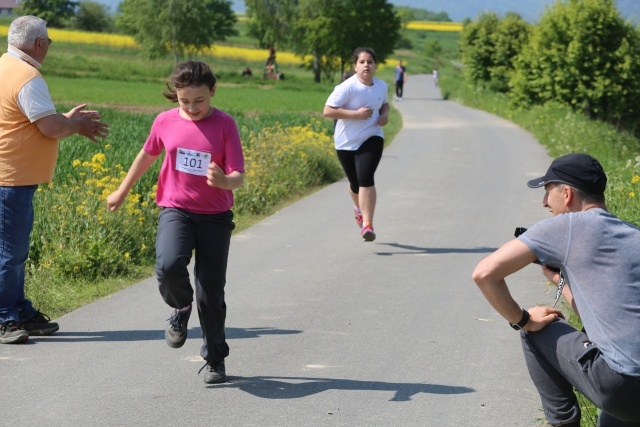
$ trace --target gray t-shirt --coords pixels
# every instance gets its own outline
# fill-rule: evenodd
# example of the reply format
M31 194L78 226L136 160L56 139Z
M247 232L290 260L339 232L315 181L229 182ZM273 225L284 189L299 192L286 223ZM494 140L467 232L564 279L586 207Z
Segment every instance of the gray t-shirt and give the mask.
M561 214L536 224L518 238L534 252L542 264L561 268L573 295L575 303L590 340L598 345L608 365L617 372L636 377L640 376L640 229L619 219L604 209L593 209L583 212Z

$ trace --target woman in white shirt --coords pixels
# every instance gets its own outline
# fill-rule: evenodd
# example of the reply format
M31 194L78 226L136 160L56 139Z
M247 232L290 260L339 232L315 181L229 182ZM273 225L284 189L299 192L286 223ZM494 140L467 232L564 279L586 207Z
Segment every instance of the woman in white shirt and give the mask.
M353 58L355 74L336 87L328 99L323 111L324 117L337 119L334 137L336 151L349 182L349 192L354 204L355 217L364 241L373 241L376 237L373 227L373 219L376 202L376 194L374 175L382 155L384 143L382 126L388 124L388 87L386 83L374 77L377 63L375 52L369 48L359 48L354 51Z

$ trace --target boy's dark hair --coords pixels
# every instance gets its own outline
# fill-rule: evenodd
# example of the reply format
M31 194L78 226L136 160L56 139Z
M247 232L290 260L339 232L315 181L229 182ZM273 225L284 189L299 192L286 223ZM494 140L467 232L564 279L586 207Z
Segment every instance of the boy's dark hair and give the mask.
M352 57L352 63L356 63L360 54L364 52L365 53L367 53L371 55L375 63L377 64L377 57L374 50L372 48L364 47L359 47L354 50Z
M186 61L178 65L170 76L166 85L167 91L163 92L163 96L173 102L178 102L176 89L191 86L201 86L206 85L211 91L216 83L216 78L208 65L202 62L196 61Z

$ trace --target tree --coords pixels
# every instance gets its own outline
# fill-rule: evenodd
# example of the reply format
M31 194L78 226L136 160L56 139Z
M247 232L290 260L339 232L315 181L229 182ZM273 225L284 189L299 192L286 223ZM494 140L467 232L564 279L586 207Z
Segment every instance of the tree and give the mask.
M245 0L246 13L249 20L248 24L249 30L249 34L259 40L261 46L266 47L271 45L286 46L291 38L291 26L295 19L296 2L289 0Z
M613 0L570 0L565 2L559 2L546 11L533 31L529 42L518 57L515 65L516 69L511 82L511 97L517 103L523 105L556 101L585 113L590 117L621 125L635 124L640 109L637 102L640 97L640 35L635 27L620 16Z
M355 2L343 0L341 4L343 11L336 22L339 27L334 30L337 55L341 62L342 70L347 66L351 66L351 57L353 52L357 47L366 46L374 49L379 62L385 62L388 56L392 54L400 37L401 22L394 9L393 5L386 0L362 0ZM340 30L341 34L336 31Z
M77 2L66 0L22 0L14 13L21 15L34 15L46 21L49 27L60 28L64 27L69 19L74 16Z
M115 26L114 20L112 19L107 10L107 6L94 1L84 0L79 3L77 12L72 22L73 27L84 31L97 32L105 32L113 30Z
M227 36L234 35L235 31L233 27L236 19L231 9L231 2L224 0L124 0L120 5L120 14L116 22L119 29L125 33L132 35L150 57L157 57L171 53L177 65L179 58L199 51L219 40L225 40Z

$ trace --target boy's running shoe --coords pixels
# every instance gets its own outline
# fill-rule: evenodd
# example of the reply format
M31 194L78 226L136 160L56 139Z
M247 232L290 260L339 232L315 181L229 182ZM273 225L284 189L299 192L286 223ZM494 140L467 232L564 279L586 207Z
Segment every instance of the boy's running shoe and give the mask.
M173 309L172 316L168 319L169 323L166 328L165 333L165 339L168 345L173 348L179 348L183 346L187 338L188 327L187 327L189 318L192 310L192 306L189 306L189 310L181 311Z
M205 369L204 382L208 384L213 384L224 383L226 380L226 376L225 365L224 361L220 362L211 362L207 361L205 365L202 367L198 373Z

